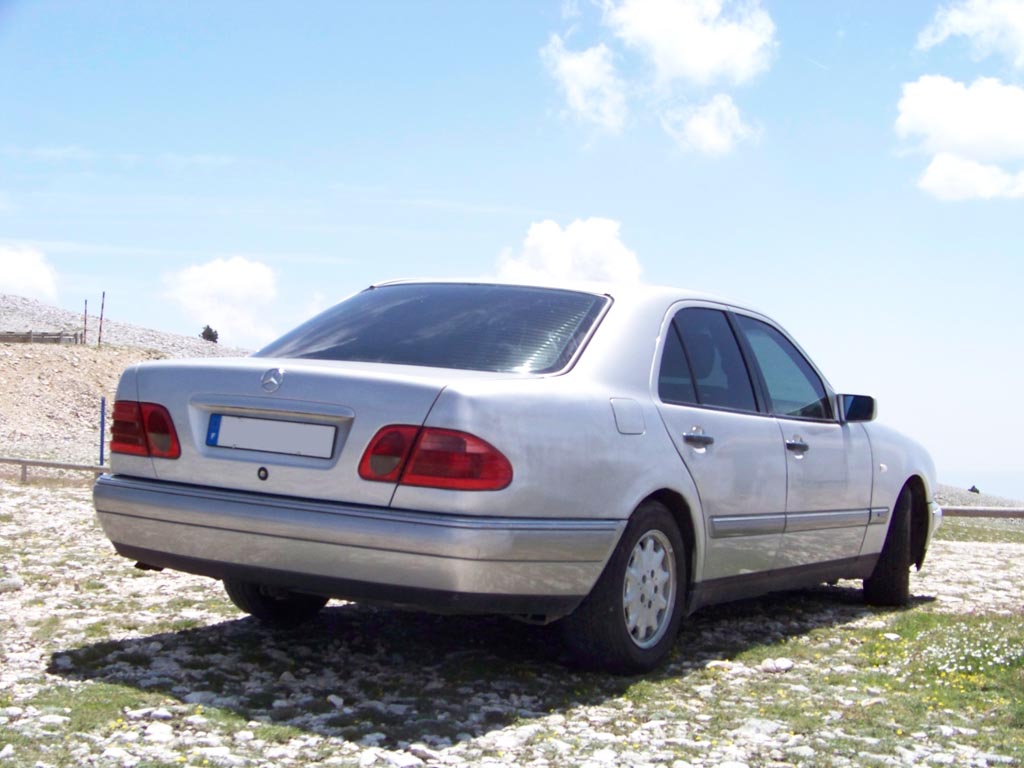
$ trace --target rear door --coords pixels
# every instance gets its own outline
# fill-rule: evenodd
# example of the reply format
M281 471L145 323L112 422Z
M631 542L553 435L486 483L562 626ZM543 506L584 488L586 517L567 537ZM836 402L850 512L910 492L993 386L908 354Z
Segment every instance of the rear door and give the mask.
M839 423L834 412L833 399L819 374L796 346L778 328L758 318L736 312L733 317L755 363L755 375L760 377L769 410L777 418L786 449L787 481L786 525L777 566L783 568L842 560L858 556L870 515L872 464L870 447L862 424Z
M759 401L726 312L712 305L688 306L676 310L665 329L658 383L659 410L676 448L697 486L708 536L703 579L707 581L767 571L774 566L785 521L786 483L786 457L776 420L759 411Z

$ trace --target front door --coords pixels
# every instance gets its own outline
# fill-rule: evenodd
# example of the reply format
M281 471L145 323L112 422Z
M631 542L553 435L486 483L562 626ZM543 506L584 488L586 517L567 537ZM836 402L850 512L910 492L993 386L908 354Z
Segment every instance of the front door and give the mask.
M844 560L858 556L870 516L872 460L869 442L861 424L840 423L836 418L833 404L820 377L795 345L776 328L755 318L737 313L737 323L757 363L772 414L776 417L786 450L787 476L786 526L776 567L783 568Z

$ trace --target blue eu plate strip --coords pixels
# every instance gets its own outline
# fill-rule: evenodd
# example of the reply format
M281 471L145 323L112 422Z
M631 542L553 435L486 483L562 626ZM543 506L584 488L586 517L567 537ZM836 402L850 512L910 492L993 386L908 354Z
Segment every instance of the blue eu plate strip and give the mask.
M221 414L212 414L210 418L206 439L206 444L209 446L214 446L218 445L218 440L221 422Z

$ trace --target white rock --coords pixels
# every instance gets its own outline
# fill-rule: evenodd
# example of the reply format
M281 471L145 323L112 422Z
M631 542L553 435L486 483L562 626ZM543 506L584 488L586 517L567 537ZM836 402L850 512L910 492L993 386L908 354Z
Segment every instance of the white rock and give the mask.
M978 753L977 757L989 763L1010 764L1014 763L1015 760L1012 756L1002 755L991 753Z
M39 718L38 723L45 725L49 725L62 726L68 723L70 719L69 717L55 714L51 714L49 715L45 715Z
M0 594L18 591L24 587L24 582L18 578L14 577L8 578L0 579ZM62 658L67 658L66 656L58 657L57 663Z
M562 755L567 754L572 751L572 746L567 742L561 739L555 738L551 738L545 742L546 746L553 748L557 752Z
M158 708L149 713L149 717L154 720L163 721L167 721L173 719L173 714L164 708Z
M174 734L172 726L164 722L152 722L145 730L145 738L149 741L159 743L165 743L174 740Z
M395 766L395 768L413 768L424 765L423 760L407 752L391 751L385 751L380 754L388 765Z
M814 749L805 745L793 747L787 749L786 752L800 759L810 759L815 757L816 753Z
M142 760L138 757L133 755L123 748L117 747L109 747L101 755L102 759L112 761L116 761L126 768L130 768L138 764Z
M0 759L7 759L13 757L15 753L15 747L11 744L6 744L0 751Z
M343 697L333 694L327 695L327 700L331 705L337 709L342 709L345 705L345 701Z

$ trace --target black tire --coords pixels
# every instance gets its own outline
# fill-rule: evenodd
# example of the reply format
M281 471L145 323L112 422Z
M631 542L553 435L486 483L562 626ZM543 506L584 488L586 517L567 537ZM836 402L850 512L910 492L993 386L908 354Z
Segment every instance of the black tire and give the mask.
M894 507L889 529L882 551L872 574L869 578L864 579L863 588L865 602L871 605L882 606L904 606L908 604L910 595L909 587L911 560L911 493L909 487L905 486L900 493Z
M686 551L678 526L668 509L657 501L646 501L635 510L616 549L591 592L574 612L562 621L563 638L579 662L588 667L621 674L630 674L650 671L664 661L674 644L679 627L688 579Z
M236 607L265 623L279 627L294 627L314 618L327 603L327 597L292 592L282 588L268 586L225 578L224 585L227 594Z

